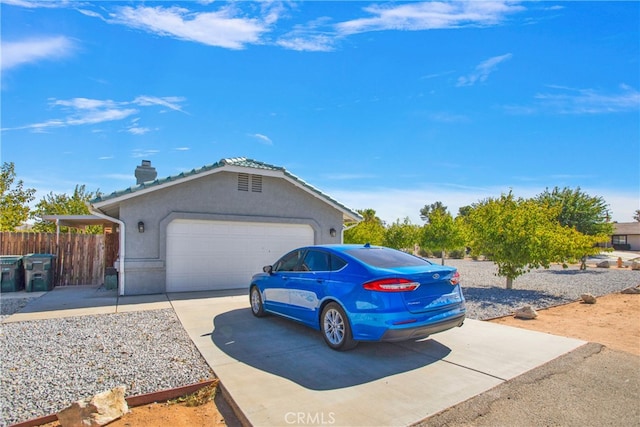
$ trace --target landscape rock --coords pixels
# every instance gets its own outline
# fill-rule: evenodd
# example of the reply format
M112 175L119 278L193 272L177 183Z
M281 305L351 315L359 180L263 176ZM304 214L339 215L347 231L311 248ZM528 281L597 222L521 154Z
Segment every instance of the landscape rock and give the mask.
M640 294L640 287L630 287L628 288L624 289L620 292L623 294Z
M529 305L520 308L515 311L514 316L514 317L522 319L535 319L538 315L535 309L534 309Z
M640 270L640 262L637 261L633 261L631 264L631 270Z
M83 399L75 402L69 407L63 410L57 414L58 420L62 427L96 427L105 425L121 417L129 411L127 402L124 397L126 386L118 386L116 388L97 394L91 398Z
M599 268L610 268L610 264L609 261L605 260L598 263L597 266Z
M581 294L581 298L584 303L589 304L595 304L596 302L596 297L589 293L584 293L586 294Z

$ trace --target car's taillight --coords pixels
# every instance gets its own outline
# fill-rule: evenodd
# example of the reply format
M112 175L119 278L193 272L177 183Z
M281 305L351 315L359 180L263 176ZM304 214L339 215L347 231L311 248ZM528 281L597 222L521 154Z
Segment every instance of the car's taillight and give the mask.
M460 275L458 271L455 271L450 280L450 283L455 286L456 284L457 286L460 282Z
M363 288L367 290L375 291L388 292L399 292L412 291L418 288L421 284L406 279L398 278L389 278L385 279L376 280L369 282L363 284Z

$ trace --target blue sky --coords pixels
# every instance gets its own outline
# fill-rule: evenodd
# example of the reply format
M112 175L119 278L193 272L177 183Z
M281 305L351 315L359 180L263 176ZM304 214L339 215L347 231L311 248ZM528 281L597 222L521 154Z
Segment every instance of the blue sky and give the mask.
M15 162L18 179L38 190L37 201L49 192L69 194L77 183L107 193L135 185L134 169L143 159L151 160L161 178L232 157L246 157L283 167L354 209L372 208L387 222L406 217L419 224L419 208L440 200L455 216L459 207L512 190L516 196L531 197L553 186L579 188L591 195L602 196L611 207L613 221L629 222L640 203L640 2L518 2L514 1L430 2L226 2L54 1L0 0L2 52L1 103L1 160Z

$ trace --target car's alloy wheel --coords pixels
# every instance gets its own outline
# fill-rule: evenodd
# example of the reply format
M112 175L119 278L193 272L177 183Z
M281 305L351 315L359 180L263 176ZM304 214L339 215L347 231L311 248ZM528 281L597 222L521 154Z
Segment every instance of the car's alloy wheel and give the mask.
M321 321L321 326L324 340L332 349L339 350L348 350L356 346L357 342L352 339L351 328L347 317L343 309L338 304L331 302L323 309Z
M250 298L251 310L254 316L261 317L265 315L265 313L261 295L259 290L256 286L252 286L250 293Z

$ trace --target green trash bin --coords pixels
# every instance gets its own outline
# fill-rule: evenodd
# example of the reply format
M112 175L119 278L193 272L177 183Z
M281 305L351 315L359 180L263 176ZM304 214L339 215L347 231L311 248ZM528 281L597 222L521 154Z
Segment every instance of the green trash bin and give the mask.
M24 289L23 258L22 256L14 255L5 255L0 257L0 268L1 272L0 287L1 292L15 292Z
M48 291L53 290L54 274L54 263L55 255L51 254L29 254L24 256L23 260L25 273L25 289L27 292Z
M110 290L112 290L117 289L118 281L118 274L117 270L113 267L107 267L105 270L104 285L105 289Z

